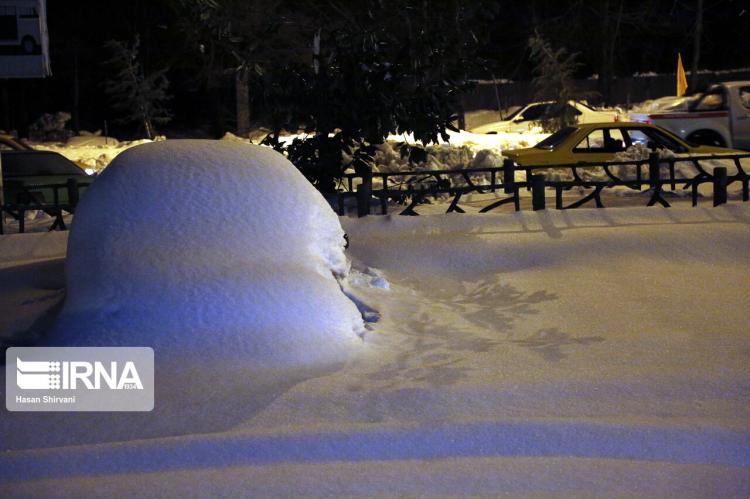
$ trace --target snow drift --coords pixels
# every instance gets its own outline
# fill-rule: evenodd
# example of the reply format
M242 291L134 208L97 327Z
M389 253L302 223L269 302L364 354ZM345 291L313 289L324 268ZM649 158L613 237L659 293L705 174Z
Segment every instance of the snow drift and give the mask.
M157 358L207 355L223 361L242 360L259 367L310 366L338 360L362 343L363 321L357 308L343 293L337 279L349 271L342 225L325 200L285 157L268 148L224 141L183 140L144 144L121 153L93 185L80 204L68 244L66 303L49 340L54 344L101 346L137 345L154 347Z

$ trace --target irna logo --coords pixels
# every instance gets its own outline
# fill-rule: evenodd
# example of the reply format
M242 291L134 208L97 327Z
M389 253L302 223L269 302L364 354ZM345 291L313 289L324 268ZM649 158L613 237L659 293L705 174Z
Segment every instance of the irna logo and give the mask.
M154 350L148 347L11 347L6 350L5 367L6 408L11 411L129 411L152 411L154 406Z
M98 361L91 362L85 361L24 361L18 356L16 362L17 373L16 380L17 386L22 389L52 389L75 390L79 388L85 388L91 390L98 390L104 387L115 390L134 389L143 390L143 385L135 365L131 360L121 363L114 361L106 363Z

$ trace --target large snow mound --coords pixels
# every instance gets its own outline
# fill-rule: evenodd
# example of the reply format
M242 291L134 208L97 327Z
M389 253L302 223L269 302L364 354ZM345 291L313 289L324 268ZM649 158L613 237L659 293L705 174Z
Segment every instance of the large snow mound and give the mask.
M337 279L347 274L350 266L344 252L344 231L330 206L290 162L269 148L225 141L181 140L144 144L121 153L91 187L78 209L68 243L67 294L64 308L50 337L52 344L103 346L137 345L154 347L157 357L184 358L191 354L246 361L257 367L304 366L337 361L362 344L363 321L357 308L344 294Z

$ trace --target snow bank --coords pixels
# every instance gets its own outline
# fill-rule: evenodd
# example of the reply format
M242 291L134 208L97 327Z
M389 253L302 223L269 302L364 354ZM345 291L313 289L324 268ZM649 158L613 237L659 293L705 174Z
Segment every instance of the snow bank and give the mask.
M425 161L414 164L401 157L397 150L394 157L385 151L400 143L422 146L411 135L390 135L375 159L377 171L399 171L419 169L453 169L457 168L494 166L484 160L490 155L499 158L503 150L533 146L550 134L532 132L522 133L476 134L464 131L458 132L449 131L449 141L425 147L427 154ZM151 141L147 139L128 141L119 141L115 138L88 134L69 138L66 143L52 142L39 142L30 144L36 149L58 152L73 161L99 172L103 170L117 155L128 149ZM227 131L222 138L223 141L251 144L259 144L269 131L262 129L257 129L244 138ZM296 138L305 138L307 134L288 134L279 138L282 143L290 143ZM164 137L157 137L156 141L165 140Z
M539 130L522 133L477 134L464 131L458 132L448 131L448 141L440 140L438 144L424 145L415 140L413 134L390 135L384 143L378 145L374 158L374 170L381 172L418 171L431 170L448 170L502 166L502 151L533 146L550 135ZM250 138L240 137L229 132L222 137L222 141L250 143L258 143L264 136L252 133ZM425 152L424 159L417 161L410 159L408 154L402 155L400 148L405 145L423 148ZM303 139L309 136L307 133L280 136L280 141L287 144L298 138ZM352 161L350 156L345 155L342 159L343 164L348 164Z
M61 154L70 160L86 166L97 172L102 171L117 155L126 150L139 145L152 142L148 139L144 139L129 141L119 141L115 138L95 135L82 135L69 138L66 143L47 142L29 143L36 149L53 151ZM157 141L166 139L157 136Z
M283 156L268 148L222 141L182 140L147 144L125 151L108 167L82 199L68 243L67 296L64 308L50 337L53 344L101 346L133 345L154 347L157 357L189 358L196 355L253 362L254 367L272 367L316 365L339 359L361 344L362 318L355 305L343 294L335 276L345 276L350 266L344 253L344 233L336 216L324 199Z
M691 158L705 154L676 154L666 149L658 149L659 158L679 158L675 163L675 177L680 178L693 178L701 173L695 166ZM637 143L629 147L624 151L615 154L613 161L647 160L649 156L650 150L645 144ZM703 171L709 174L713 174L714 168L725 167L729 176L736 175L738 171L734 159L704 159L697 162ZM612 169L618 177L627 180L631 180L636 178L634 166L619 166ZM660 167L661 173L664 178L669 176L669 163L662 163ZM744 170L750 167L750 161L746 158L741 158L740 163ZM710 155L719 156L737 154L729 151L729 153L710 153Z

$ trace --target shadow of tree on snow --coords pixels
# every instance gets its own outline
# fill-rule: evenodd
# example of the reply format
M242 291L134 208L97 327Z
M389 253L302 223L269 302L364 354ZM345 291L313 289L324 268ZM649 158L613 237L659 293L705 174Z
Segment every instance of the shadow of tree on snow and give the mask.
M542 290L529 292L520 290L505 282L500 282L500 275L473 281L464 281L450 287L432 287L417 291L413 283L407 284L413 292L400 294L410 298L401 305L412 319L396 325L397 334L392 337L393 345L399 352L392 361L380 365L378 370L367 374L368 384L375 384L381 389L395 388L406 384L436 387L454 384L468 377L477 367L471 362L476 355L502 348L521 347L540 355L546 362L558 362L565 359L569 350L604 341L600 336L577 337L554 328L541 329L528 336L518 337L513 329L526 318L539 314L541 305L558 299L558 295Z
M552 362L558 362L566 357L562 349L567 346L587 345L604 341L602 337L595 336L583 337L574 337L569 334L560 331L556 328L545 328L523 339L509 340L515 344L527 348L534 352L539 354L546 360Z

